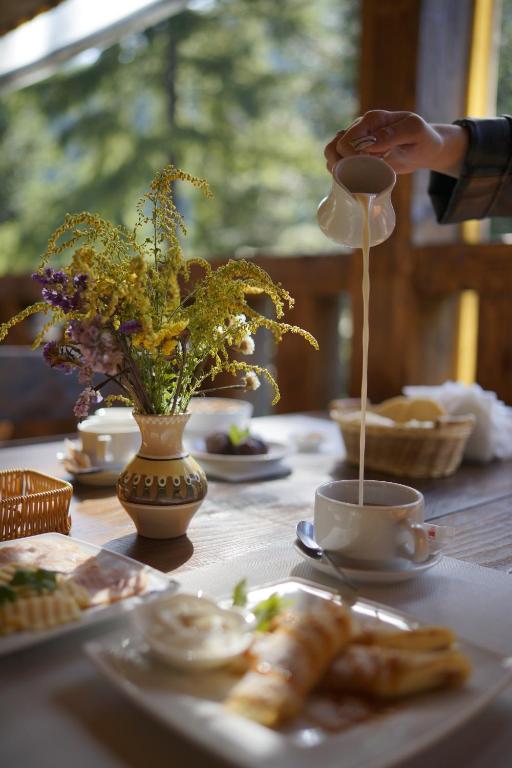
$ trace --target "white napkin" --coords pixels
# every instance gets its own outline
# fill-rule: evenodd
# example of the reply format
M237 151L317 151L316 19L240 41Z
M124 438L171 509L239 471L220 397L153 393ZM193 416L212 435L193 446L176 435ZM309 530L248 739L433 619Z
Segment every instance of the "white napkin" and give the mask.
M478 384L466 385L456 382L449 381L439 386L408 386L403 388L404 394L409 397L426 397L431 398L443 406L449 415L460 415L473 414L476 419L475 427L468 441L464 455L467 459L486 462L494 458L506 459L512 457L512 409L499 400L494 392L483 390Z

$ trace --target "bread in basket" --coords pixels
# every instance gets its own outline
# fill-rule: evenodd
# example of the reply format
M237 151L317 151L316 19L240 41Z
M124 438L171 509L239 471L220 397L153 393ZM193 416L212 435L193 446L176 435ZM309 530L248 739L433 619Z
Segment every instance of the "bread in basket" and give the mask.
M365 467L395 476L417 478L431 478L449 475L456 471L462 460L466 444L474 425L475 419L473 415L457 416L448 416L438 404L431 400L400 397L386 401L378 406L369 405L367 413L365 449ZM336 400L331 403L330 415L340 428L345 445L348 462L359 465L360 413L356 400Z

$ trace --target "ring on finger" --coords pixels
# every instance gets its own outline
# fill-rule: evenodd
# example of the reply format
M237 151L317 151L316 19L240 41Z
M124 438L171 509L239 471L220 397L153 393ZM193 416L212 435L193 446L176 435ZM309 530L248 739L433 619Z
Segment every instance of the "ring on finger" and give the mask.
M376 143L377 139L372 136L361 137L353 140L349 142L350 145L356 152L363 151L372 145Z

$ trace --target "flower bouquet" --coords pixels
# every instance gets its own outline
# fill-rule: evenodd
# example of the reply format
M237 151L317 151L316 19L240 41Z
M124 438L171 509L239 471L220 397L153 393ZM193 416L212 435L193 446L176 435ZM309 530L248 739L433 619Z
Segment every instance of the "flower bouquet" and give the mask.
M84 387L73 412L80 420L102 399L101 390L108 383L116 384L118 392L105 398L107 406L116 400L131 405L142 432L142 449L138 456L168 457L170 448L180 455L180 440L161 439L159 446L149 446L142 425L154 422L156 416L183 426L191 396L215 389L210 385L221 372L234 374L234 388L255 389L259 384L259 376L266 376L274 390L273 404L280 398L277 383L267 369L238 358L233 354L252 355L254 348L253 334L260 328L266 328L278 343L286 332L298 333L316 348L316 340L304 330L281 321L285 308L294 306L290 294L255 263L234 259L214 269L205 259L185 259L179 237L187 233L184 222L173 201L172 189L177 180L187 181L210 197L207 182L168 165L154 177L148 192L138 201L138 218L133 230L115 225L96 214L85 212L66 216L62 225L52 234L38 270L33 276L41 285L41 300L22 311L0 327L0 342L12 326L38 311L51 315L33 343L42 347L47 364L68 374L76 371ZM162 464L152 475L149 467L124 470L117 488L123 505L138 504L143 496L151 507L165 506L171 497L187 503L207 489L201 473L176 465L174 473L164 474ZM265 316L251 306L249 297L263 293L274 303L275 319ZM52 326L62 327L62 340L43 343ZM191 279L191 269L200 276ZM48 264L54 259L57 269Z
M274 404L279 398L278 386L267 369L232 357L233 351L248 355L254 352L253 334L260 327L267 328L279 342L285 332L300 333L316 348L316 340L306 330L281 322L285 306L293 307L293 300L285 289L274 283L264 269L244 260L233 260L215 269L204 259L184 259L178 233L186 234L184 222L173 202L172 185L177 180L186 180L210 196L207 182L169 166L156 175L148 192L138 203L138 219L133 232L88 212L66 216L63 224L51 236L39 269L33 276L42 286L42 300L28 307L0 327L0 342L11 327L36 311L52 315L38 335L34 347L42 344L51 326L64 324L63 341L44 343L43 354L49 365L67 373L77 371L84 388L75 406L75 415L81 420L101 398L101 389L110 381L119 387L119 394L108 396L106 405L117 399L132 406L136 413L165 415L185 413L191 397L205 387L204 383L223 371L242 376L237 387L256 388L263 373L274 387ZM265 293L274 303L276 319L270 319L249 306L248 296ZM192 267L201 270L202 276L187 291ZM52 258L69 264L56 269L47 265ZM104 374L103 381L93 385L93 374Z

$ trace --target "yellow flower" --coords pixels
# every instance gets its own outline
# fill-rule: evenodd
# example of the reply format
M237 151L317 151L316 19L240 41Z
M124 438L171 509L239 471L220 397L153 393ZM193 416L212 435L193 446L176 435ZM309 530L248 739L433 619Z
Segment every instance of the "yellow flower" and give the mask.
M167 336L177 337L188 327L189 321L186 319L176 321L169 325L164 329Z
M174 339L168 339L162 343L161 342L160 349L161 353L165 356L170 356L177 346L178 342Z
M180 232L186 233L184 222L173 200L173 187L176 180L187 181L210 197L207 182L168 165L156 175L147 194L139 202L137 223L132 230L114 224L93 213L68 214L51 236L40 266L42 271L49 259L58 257L70 282L78 275L86 275L87 282L79 304L65 313L43 301L25 309L0 327L0 342L13 325L37 311L51 314L51 319L38 334L35 344L41 343L49 327L65 321L77 320L86 324L92 320L118 341L127 364L119 373L119 385L139 413L179 413L186 410L189 400L205 382L224 372L243 377L246 388L257 388L261 376L265 377L274 391L273 404L279 399L279 389L270 372L261 366L231 358L235 350L250 356L254 351L254 336L261 328L270 333L277 344L286 333L299 334L314 347L318 346L316 340L301 328L282 322L285 310L293 308L293 299L280 283L275 283L265 271L253 262L234 260L216 268L203 259L186 259L182 252ZM264 315L251 304L251 296L266 296L265 306L270 305L271 317ZM119 333L122 324L131 321L132 333Z
M159 352L165 356L169 356L176 347L178 338L188 326L188 320L179 320L164 327L157 332L150 333L143 331L133 336L133 345L141 347L151 352Z
M244 284L243 290L246 295L260 295L264 293L264 289L262 287L254 285L246 284Z

